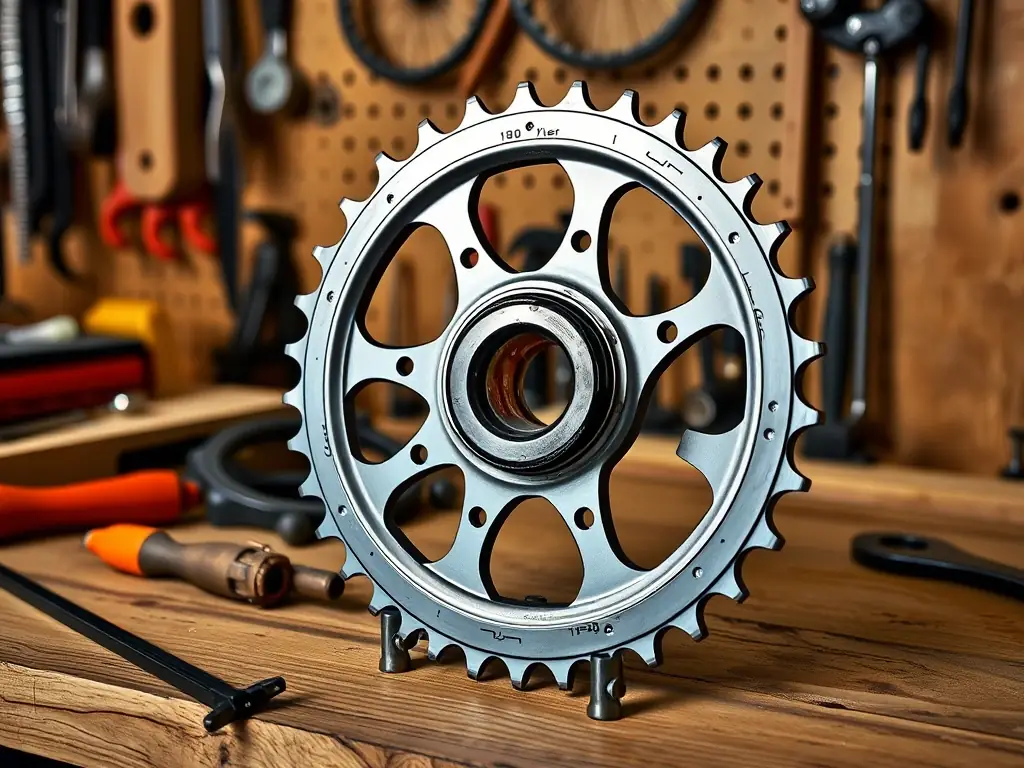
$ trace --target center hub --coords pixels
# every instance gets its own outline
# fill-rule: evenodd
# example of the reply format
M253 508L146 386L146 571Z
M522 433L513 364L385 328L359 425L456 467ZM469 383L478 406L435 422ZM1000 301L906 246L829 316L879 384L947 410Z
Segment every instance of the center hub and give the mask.
M537 289L500 297L474 312L458 333L447 358L445 396L452 425L472 451L496 467L523 475L539 475L566 468L582 457L603 433L616 408L621 376L606 333L591 310L571 297ZM538 355L549 354L553 346L562 349L572 376L571 395L561 414L549 424L535 413L524 392L527 368Z

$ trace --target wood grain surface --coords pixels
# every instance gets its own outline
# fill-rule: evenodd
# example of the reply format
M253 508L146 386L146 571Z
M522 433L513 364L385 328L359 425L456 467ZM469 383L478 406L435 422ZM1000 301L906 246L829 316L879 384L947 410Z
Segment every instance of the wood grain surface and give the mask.
M1024 499L1004 518L974 515L970 505L943 501L941 484L931 492L945 515L922 515L905 495L880 493L870 501L817 499L782 503L776 520L788 543L781 553L754 552L743 571L753 596L742 606L716 597L708 607L709 641L699 644L670 633L663 666L649 670L629 656L625 720L600 724L586 719L586 676L566 695L544 675L516 693L499 667L478 684L466 679L461 656L432 664L416 649L413 671L392 677L378 673L378 623L365 612L369 585L357 578L336 605L304 604L267 611L205 595L183 583L139 579L110 571L70 537L8 546L0 559L93 610L239 685L277 673L289 681L280 705L251 722L208 737L200 732L201 707L183 702L169 688L5 594L0 599L0 743L89 765L441 765L538 766L542 765L651 766L1024 766L1024 665L1020 664L1024 614L1014 601L961 587L878 574L851 564L848 555L850 537L867 529L909 529L946 538L967 549L1009 563L1024 564L1020 533ZM672 479L652 475L621 480L612 491L617 525L630 525L638 547L652 549L674 534L677 514L702 502L696 490ZM548 556L547 541L526 530L510 548L499 549L492 565L524 590L543 591L570 576L564 559ZM336 568L343 555L341 543L327 542L291 553L297 562ZM269 538L265 532L215 530L198 525L175 531L180 540ZM446 527L429 515L412 525L417 540L444 540Z

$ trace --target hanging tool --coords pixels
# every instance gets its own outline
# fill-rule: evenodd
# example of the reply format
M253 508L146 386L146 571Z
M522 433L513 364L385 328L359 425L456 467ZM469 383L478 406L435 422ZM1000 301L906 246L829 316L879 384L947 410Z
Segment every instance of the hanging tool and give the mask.
M163 202L193 195L203 183L203 163L196 141L202 130L202 70L200 53L195 41L199 34L199 0L113 0L114 38L114 57L116 61L116 101L119 173L132 196L146 202Z
M0 0L0 50L3 96L3 108L9 140L9 170L11 203L16 231L16 245L18 262L23 265L31 260L30 241L31 219L29 181L29 155L26 106L25 101L27 83L25 74L22 44L23 0Z
M825 313L823 338L829 353L824 359L821 370L822 382L822 403L825 416L825 422L809 429L802 439L804 454L811 458L842 460L867 460L859 420L846 420L844 408L847 389L850 352L850 317L852 313L852 275L857 262L857 243L848 236L842 236L832 243L829 253L829 288Z
M94 155L109 155L114 149L114 115L112 109L112 88L108 57L112 19L110 0L63 0L63 28L60 96L56 114L57 124L70 148ZM80 21L83 50L79 58ZM81 82L79 82L79 66L81 66Z
M650 395L650 400L643 420L642 431L650 433L670 433L679 434L682 427L682 421L680 416L676 411L663 408L658 401L657 392L657 382L655 382L655 389ZM647 315L656 315L667 311L666 288L663 280L657 275L649 275L647 282Z
M166 470L148 470L107 478L53 487L26 487L0 484L0 540L31 535L47 534L72 529L82 529L122 522L159 525L175 522L202 502L197 484L181 480L175 472Z
M310 102L310 115L314 123L322 127L330 127L336 124L340 118L341 108L341 99L337 88L326 75L321 74L316 79L311 89Z
M865 10L860 0L801 0L801 11L828 43L846 51L861 53L865 56L862 129L858 199L857 248L857 301L854 322L853 367L850 410L842 428L851 437L831 452L836 459L857 460L861 455L859 443L853 436L860 433L867 408L867 383L871 298L871 270L875 247L876 225L875 183L878 117L879 68L883 55L911 45L917 45L917 79L908 122L910 148L916 152L922 146L927 122L926 79L930 49L930 16L922 0L887 0L878 10Z
M316 529L324 516L323 505L318 500L298 497L299 488L307 472L253 473L234 459L241 450L251 446L286 440L295 434L300 424L295 418L272 418L246 421L226 428L188 454L186 476L204 491L207 520L215 526L250 526L273 530L289 544L297 546L314 542ZM450 509L456 504L458 493L449 479L437 478L427 487L425 500L422 482L414 484L397 498L390 513L394 521L400 523L417 514L425 501L436 509ZM402 445L374 429L365 414L358 414L356 427L360 443L368 451L390 457L402 449Z
M1024 570L973 555L943 540L914 534L885 532L861 534L853 539L851 553L854 560L865 567L895 574L920 577L952 582L1024 600Z
M110 566L125 573L147 577L175 577L216 595L249 602L262 607L278 605L292 595L313 600L331 601L340 597L345 583L336 572L302 566L294 566L286 556L254 543L244 545L222 542L180 544L165 531L153 527L131 524L118 524L89 531L84 538L86 548Z
M309 91L308 84L289 62L288 53L288 35L292 12L292 0L259 0L261 18L265 36L263 53L247 75L245 82L245 93L248 104L256 113L269 115L280 112L288 114L304 111L308 102Z
M236 29L235 5L224 0L203 0L203 26L204 58L210 89L210 99L204 131L204 153L207 179L213 187L216 213L216 225L223 278L229 303L235 309L240 298L238 284L240 196L243 185L241 151L239 144L236 110L238 70L240 63L240 54L233 42Z
M291 253L298 228L296 220L291 215L265 210L252 210L245 213L245 219L261 224L268 236L256 246L249 287L239 306L234 333L227 349L217 353L219 381L252 384L270 384L288 378L289 372L284 356L284 345L301 334L302 317L296 314L294 302L299 289L297 275ZM265 339L270 330L270 340Z
M249 718L258 713L276 696L285 690L286 684L283 677L269 678L242 689L235 688L224 681L106 620L7 567L0 565L0 587L26 603L210 708L202 722L207 732L214 732L233 722Z
M203 230L203 222L209 215L209 203L205 197L198 196L178 202L146 203L133 196L124 180L120 180L102 201L98 223L98 230L103 243L112 248L125 248L130 246L128 237L121 228L122 218L140 210L140 233L144 250L151 255L162 260L173 260L179 256L178 248L161 237L162 233L173 221L178 224L182 241L192 248L208 255L217 255L217 241Z
M493 4L483 24L479 37L459 71L458 88L464 99L475 94L485 74L495 68L502 59L515 32L517 26L511 9L510 0L493 0Z
M969 94L968 90L974 11L974 0L960 0L956 45L954 81L950 90L948 112L948 145L955 148L962 144L969 117Z

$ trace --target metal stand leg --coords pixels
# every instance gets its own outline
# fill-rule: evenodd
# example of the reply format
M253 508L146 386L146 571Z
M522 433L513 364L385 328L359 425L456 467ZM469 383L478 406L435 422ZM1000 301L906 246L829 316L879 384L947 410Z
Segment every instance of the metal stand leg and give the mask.
M398 634L401 622L401 616L397 609L391 608L385 608L380 612L381 628L381 654L379 666L380 671L386 673L399 673L407 671L410 667L410 657L408 650L404 648Z
M591 696L587 712L591 719L603 721L611 721L619 719L622 715L621 698L626 694L621 655L610 656L602 654L591 657L590 666Z

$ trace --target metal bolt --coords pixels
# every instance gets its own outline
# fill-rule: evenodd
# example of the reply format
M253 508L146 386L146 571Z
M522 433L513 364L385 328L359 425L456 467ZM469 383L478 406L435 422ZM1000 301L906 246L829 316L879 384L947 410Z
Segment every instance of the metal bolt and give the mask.
M860 31L863 26L863 22L861 18L857 16L851 16L847 21L846 27L849 34L855 35Z

